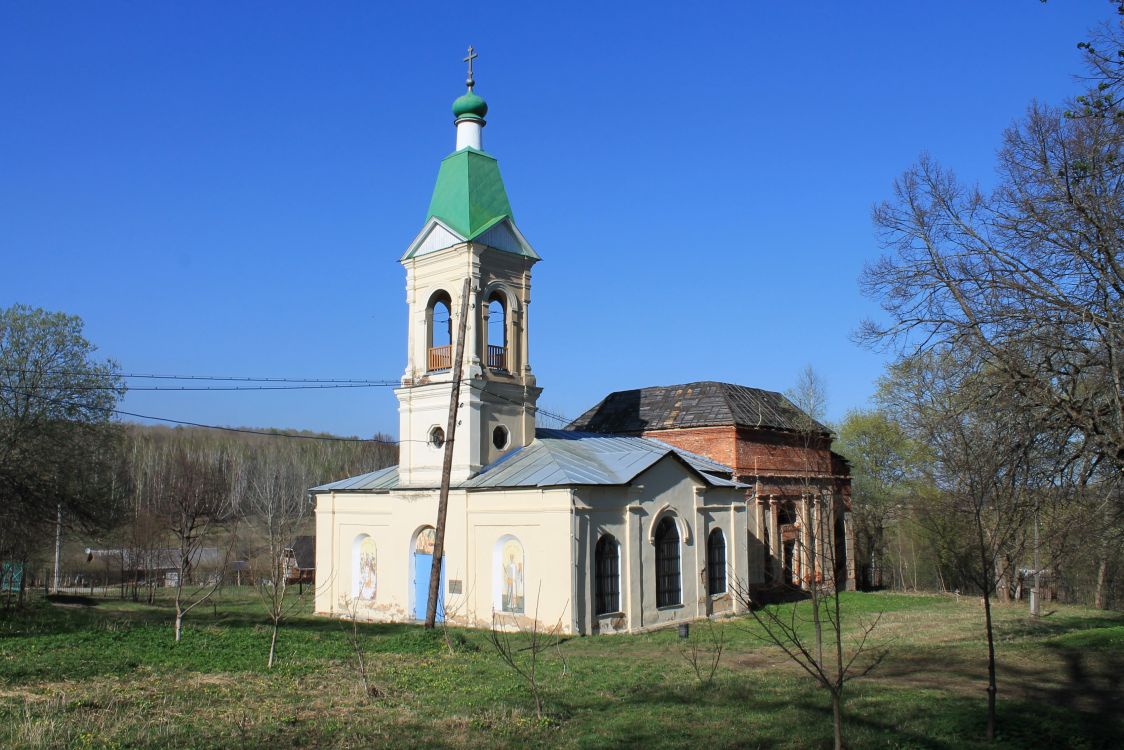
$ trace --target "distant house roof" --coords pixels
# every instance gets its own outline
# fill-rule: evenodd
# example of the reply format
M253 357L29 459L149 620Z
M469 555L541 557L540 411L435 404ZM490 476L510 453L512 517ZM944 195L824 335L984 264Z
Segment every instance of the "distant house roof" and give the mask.
M513 451L481 470L478 475L456 486L466 489L561 486L624 485L666 456L672 456L681 461L709 485L720 487L747 487L733 480L730 468L705 457L682 450L658 440L538 428L532 444ZM390 490L398 487L397 466L316 487L311 492Z
M310 570L315 568L315 536L311 535L303 535L296 538L292 547L294 560L297 568Z
M688 384L650 387L612 393L572 422L566 429L587 432L618 434L639 434L647 431L729 425L747 428L761 428L792 431L814 430L827 435L828 429L808 416L780 393L733 384L710 381L702 381Z

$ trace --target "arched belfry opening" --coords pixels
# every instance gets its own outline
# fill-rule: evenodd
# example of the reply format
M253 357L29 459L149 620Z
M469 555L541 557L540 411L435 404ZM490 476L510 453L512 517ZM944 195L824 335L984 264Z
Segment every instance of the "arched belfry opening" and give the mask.
M487 364L489 368L494 370L509 371L511 367L510 358L510 342L508 303L504 294L499 291L494 291L487 300Z
M430 372L450 369L452 365L452 319L451 315L452 305L450 295L443 290L439 290L431 296L426 309L426 327L427 331L426 344L427 349L426 368Z

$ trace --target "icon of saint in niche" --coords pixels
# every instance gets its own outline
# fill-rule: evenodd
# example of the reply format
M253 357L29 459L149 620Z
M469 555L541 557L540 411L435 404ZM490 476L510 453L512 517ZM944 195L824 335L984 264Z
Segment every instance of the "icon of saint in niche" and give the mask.
M357 596L359 600L370 602L375 600L377 589L376 563L377 559L375 541L369 537L362 542L359 552L359 582Z
M501 607L503 612L524 613L524 569L523 550L518 541L511 539L504 543L501 557L503 580L503 589L501 599Z

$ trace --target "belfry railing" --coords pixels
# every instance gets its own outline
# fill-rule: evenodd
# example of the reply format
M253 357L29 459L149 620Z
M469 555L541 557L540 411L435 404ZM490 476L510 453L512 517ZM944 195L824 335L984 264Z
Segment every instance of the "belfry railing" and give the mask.
M444 346L432 347L428 349L427 358L427 371L434 371L450 369L452 366L452 345L446 345Z
M487 350L487 366L492 369L507 370L506 353L506 347L500 346L488 345Z

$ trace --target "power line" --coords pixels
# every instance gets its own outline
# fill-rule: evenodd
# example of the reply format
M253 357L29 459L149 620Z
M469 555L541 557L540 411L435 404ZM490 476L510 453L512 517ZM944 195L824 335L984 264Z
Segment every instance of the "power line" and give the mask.
M180 425L237 433L260 435L264 436L336 442L370 443L388 445L398 445L405 441L396 441L373 438L369 439L328 436L302 435L298 434L213 425L169 418L142 414L116 409L109 409L108 411L118 415L122 415ZM414 442L428 442L426 441L410 441Z
M401 384L399 379L357 379L323 378L267 377L198 375L153 374L149 373L119 373L108 372L96 374L127 379L154 379L200 381L304 383L379 385L388 386ZM34 373L46 375L78 376L89 376L91 371L51 370L43 370L24 368L2 367L1 371L16 373Z
M338 442L347 442L370 443L389 445L398 445L405 441L397 441L374 438L369 439L327 436L304 435L289 433L214 425L145 414L107 407L91 406L62 399L53 398L20 390L1 384L0 389L19 395L44 401L58 405L86 409L104 413L181 425L236 433L253 434L271 437ZM428 443L424 439L409 442Z
M365 388L390 387L391 384L359 383L355 384L319 384L297 385L237 386L137 386L127 385L124 389L129 392L150 392L154 391L175 392L202 392L211 391L220 392L243 391L300 390L316 390L350 388ZM72 391L116 391L121 389L111 386L65 386L65 390ZM51 383L35 387L47 389L56 388ZM392 385L400 385L399 382Z
M397 387L404 385L400 379L374 379L306 378L155 374L151 373L124 373L116 376L126 379L138 379L283 384L276 385L214 386L126 386L126 391L145 392L223 392L289 390L317 390L343 388ZM238 432L243 430L155 416L140 415L118 410L109 410L115 413L177 424ZM79 375L88 376L90 372L59 370L37 370L3 367L1 371L50 375ZM557 421L564 425L572 422L572 418L535 406L528 406L532 412ZM115 391L119 389L111 386L78 386L66 387L70 391ZM68 406L84 406L73 402L64 402L24 392L26 396L39 398ZM525 403L493 392L495 397L518 406L527 406ZM9 386L0 385L4 389L17 393L21 392ZM354 440L373 441L357 438L348 440ZM45 385L37 387L48 388L53 386ZM255 433L273 435L278 433ZM428 442L421 440L413 442Z

